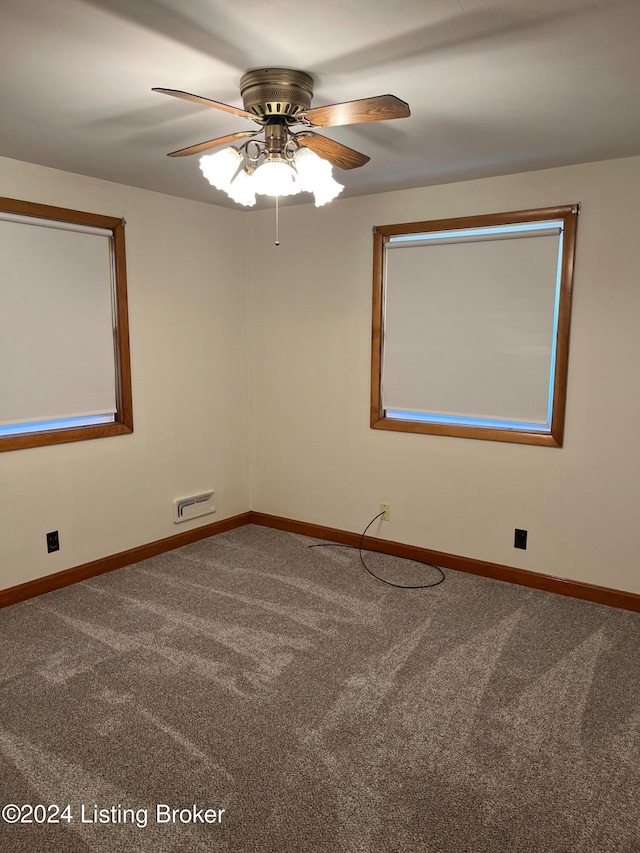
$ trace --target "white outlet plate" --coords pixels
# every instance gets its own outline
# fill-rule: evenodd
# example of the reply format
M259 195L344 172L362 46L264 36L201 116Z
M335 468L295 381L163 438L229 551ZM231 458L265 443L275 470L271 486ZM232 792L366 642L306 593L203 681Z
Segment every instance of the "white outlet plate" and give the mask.
M381 521L389 521L391 518L391 509L390 504L386 503L380 503L380 512L385 514L381 516Z

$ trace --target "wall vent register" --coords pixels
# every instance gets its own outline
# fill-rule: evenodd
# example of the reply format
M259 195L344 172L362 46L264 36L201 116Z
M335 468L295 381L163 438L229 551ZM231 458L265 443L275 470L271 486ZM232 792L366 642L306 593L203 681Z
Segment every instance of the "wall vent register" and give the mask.
M180 523L212 513L216 512L215 497L215 492L213 491L174 500L174 523Z

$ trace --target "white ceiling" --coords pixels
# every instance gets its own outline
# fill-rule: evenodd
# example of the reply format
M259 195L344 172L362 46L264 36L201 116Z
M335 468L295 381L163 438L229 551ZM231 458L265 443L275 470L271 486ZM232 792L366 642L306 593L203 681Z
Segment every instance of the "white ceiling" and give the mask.
M320 132L372 157L365 167L335 175L346 187L345 196L640 154L640 0L329 0L314 4L289 0L43 0L0 0L0 155L220 205L237 206L209 185L199 172L198 157L166 158L166 152L256 125L241 118L151 92L153 86L184 90L242 107L237 83L246 70L269 66L299 68L315 77L314 106L390 93L410 103L411 118L329 129Z

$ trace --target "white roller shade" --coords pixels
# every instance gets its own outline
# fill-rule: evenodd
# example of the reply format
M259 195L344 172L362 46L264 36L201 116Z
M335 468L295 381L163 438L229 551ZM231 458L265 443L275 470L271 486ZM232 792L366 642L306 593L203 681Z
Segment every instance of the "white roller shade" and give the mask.
M114 413L116 409L116 387L113 322L111 231L4 213L0 218L0 360L3 366L0 376L0 425Z
M561 233L557 223L546 223L547 228L521 232L449 236L442 240L426 234L405 241L393 238L385 247L384 316L384 354L382 378L383 409L465 418L547 425L555 350L555 325Z

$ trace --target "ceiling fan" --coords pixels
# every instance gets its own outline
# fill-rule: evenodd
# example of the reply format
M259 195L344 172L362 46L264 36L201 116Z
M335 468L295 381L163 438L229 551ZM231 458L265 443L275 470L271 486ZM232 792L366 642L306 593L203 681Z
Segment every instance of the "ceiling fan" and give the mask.
M240 86L244 109L178 90L162 88L152 90L252 120L261 125L259 129L232 133L171 152L168 156L179 157L202 153L211 149L232 146L232 157L216 155L216 182L205 172L205 164L201 163L202 170L212 183L243 204L255 204L255 192L271 195L288 195L308 188L314 181L310 179L311 160L320 159L343 170L360 167L369 161L370 157L316 133L309 128L337 126L401 118L410 116L409 105L391 94L312 108L313 78L304 71L276 68L251 70L242 76ZM279 174L278 182L263 181L268 172L272 176ZM301 148L312 152L317 158L301 157ZM249 187L245 181L256 173L255 186ZM228 190L239 181L241 192L232 193ZM224 177L219 177L219 167L225 163ZM304 172L303 180L298 180L298 171ZM278 191L270 191L264 186L277 187ZM264 132L264 140L255 139ZM232 144L244 140L238 148Z

